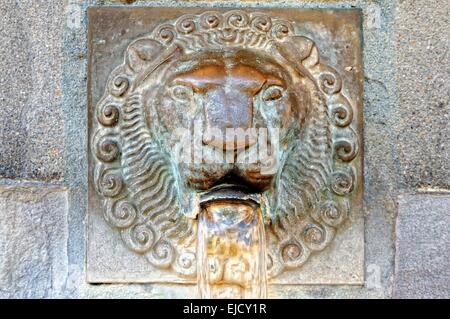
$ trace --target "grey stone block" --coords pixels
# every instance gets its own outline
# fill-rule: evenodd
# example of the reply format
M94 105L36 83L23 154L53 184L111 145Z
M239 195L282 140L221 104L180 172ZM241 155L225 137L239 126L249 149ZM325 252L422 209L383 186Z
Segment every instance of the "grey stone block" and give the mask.
M418 194L400 196L398 201L399 207L396 232L397 236L396 243L396 257L394 291L394 298L450 298L450 195Z
M0 213L2 217L0 225L0 298L43 298L58 297L64 286L67 272L67 214L68 210L67 192L62 189L50 187L28 186L0 186Z
M399 155L404 182L411 188L418 187L426 188L430 186L444 188L450 188L450 124L450 83L448 79L450 71L450 61L448 29L450 24L450 1L440 1L432 6L428 0L418 0L416 1L397 1L397 13L395 21L396 39L396 61L397 69L396 76L399 98L399 105L397 109L399 120L397 124Z
M0 86L2 90L0 101L0 178L22 178L46 181L54 181L61 180L63 176L63 125L61 103L62 90L60 82L62 67L62 54L61 45L63 13L63 6L49 1L19 0L21 1L2 1L0 8L0 14L2 18L0 30Z

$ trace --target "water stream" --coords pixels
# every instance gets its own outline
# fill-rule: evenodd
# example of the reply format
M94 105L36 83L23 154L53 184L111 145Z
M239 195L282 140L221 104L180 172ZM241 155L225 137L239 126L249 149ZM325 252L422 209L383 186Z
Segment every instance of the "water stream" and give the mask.
M266 298L267 294L266 261L264 225L260 208L258 204L250 200L230 199L218 199L205 203L199 218L198 241L198 285L201 298Z

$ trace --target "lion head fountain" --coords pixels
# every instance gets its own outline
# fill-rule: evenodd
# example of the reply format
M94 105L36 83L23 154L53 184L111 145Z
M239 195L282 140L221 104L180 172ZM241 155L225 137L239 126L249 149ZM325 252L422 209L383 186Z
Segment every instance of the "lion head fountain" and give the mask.
M190 279L199 276L199 254L212 254L197 241L209 231L198 223L209 213L215 215L208 221L225 219L225 224L237 222L242 229L247 218L261 227L262 231L244 231L243 236L252 236L257 245L265 247L263 252L258 248L255 256L259 256L263 275L272 278L287 270L301 267L311 255L324 249L332 240L336 230L346 220L350 210L349 196L356 182L352 161L358 153L359 142L351 126L353 119L352 106L342 92L343 83L336 70L320 62L318 49L312 40L299 34L289 22L263 14L238 11L228 11L186 15L158 26L150 33L135 40L127 47L123 63L111 73L105 92L97 106L91 146L95 157L94 183L102 200L104 217L108 223L119 231L124 244L132 251L145 257L151 265Z

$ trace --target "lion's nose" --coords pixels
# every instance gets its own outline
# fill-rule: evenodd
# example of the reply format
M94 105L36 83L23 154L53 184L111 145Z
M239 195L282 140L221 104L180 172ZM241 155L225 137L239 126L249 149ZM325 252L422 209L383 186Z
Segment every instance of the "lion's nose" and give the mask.
M209 90L206 94L205 116L206 124L206 129L203 136L203 142L216 148L220 148L226 150L233 150L245 148L252 145L257 141L251 129L253 124L253 97L250 92L246 92L237 88L224 88L218 88L214 90Z

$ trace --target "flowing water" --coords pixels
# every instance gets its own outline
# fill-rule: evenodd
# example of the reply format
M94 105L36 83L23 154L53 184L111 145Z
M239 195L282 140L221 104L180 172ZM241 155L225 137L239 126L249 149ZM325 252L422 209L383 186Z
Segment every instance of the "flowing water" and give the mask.
M259 205L251 201L235 200L216 200L205 204L199 217L198 244L198 284L201 298L266 298L267 292L266 264L265 259L265 236L263 219Z

